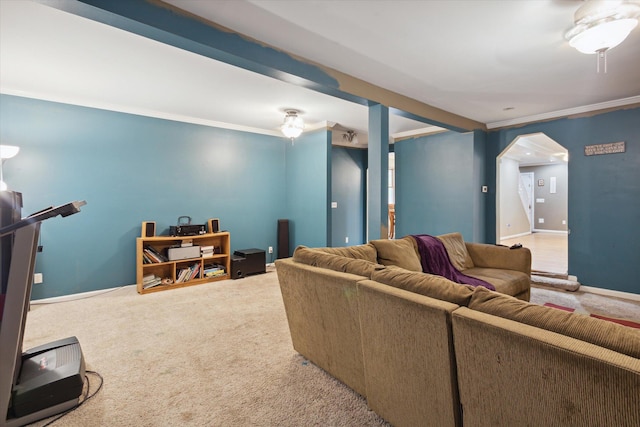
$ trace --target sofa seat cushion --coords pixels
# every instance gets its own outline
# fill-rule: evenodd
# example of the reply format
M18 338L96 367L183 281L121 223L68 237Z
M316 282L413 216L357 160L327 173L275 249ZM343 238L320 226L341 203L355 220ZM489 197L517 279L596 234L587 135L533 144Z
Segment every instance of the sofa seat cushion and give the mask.
M419 255L416 250L415 244L412 238L408 236L400 239L388 239L372 240L371 242L375 247L377 251L377 259L380 264L387 265L397 266L410 271L422 271L422 268Z
M377 270L372 274L371 279L380 283L426 296L444 301L450 302L462 306L467 306L473 294L473 287L469 285L463 285L455 283L443 277L426 273L407 270L396 266L390 266L382 270Z
M513 296L519 295L530 290L530 280L529 276L522 272L511 270L492 268L487 268L475 267L461 271L466 275L471 276L485 281L494 285L496 291L503 294Z
M374 271L385 268L385 266L367 260L351 258L326 252L323 250L308 248L300 245L294 252L293 260L300 263L341 272L349 273L365 277L370 278Z
M455 232L436 236L444 245L447 251L450 260L454 267L460 271L474 267L473 261L468 251L462 235L461 233Z
M470 309L530 325L584 341L636 358L640 358L640 330L583 315L529 303L479 287L475 289L469 305Z

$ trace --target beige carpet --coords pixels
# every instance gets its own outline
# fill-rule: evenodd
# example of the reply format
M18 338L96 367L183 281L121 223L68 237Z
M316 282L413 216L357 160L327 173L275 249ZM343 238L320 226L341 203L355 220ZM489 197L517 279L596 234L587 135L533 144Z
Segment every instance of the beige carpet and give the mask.
M127 287L102 295L81 300L45 305L33 305L28 317L25 336L25 349L72 335L78 336L88 368L104 376L104 387L94 398L53 425L58 426L384 426L384 421L368 409L364 399L298 355L292 348L275 270L266 274L138 296L134 287ZM92 390L97 382L91 377Z
M28 316L25 337L25 349L69 336L78 336L89 369L97 371L104 377L104 387L94 398L53 425L58 426L385 426L384 421L368 409L364 399L295 353L291 343L275 271L271 268L266 274L138 296L133 285L85 299L45 305L33 305ZM639 313L640 303L618 301L580 292L574 293L532 288L532 301L538 303L553 302L560 305L593 308L599 300L601 314L620 317L620 313ZM91 391L96 389L97 381L91 377Z

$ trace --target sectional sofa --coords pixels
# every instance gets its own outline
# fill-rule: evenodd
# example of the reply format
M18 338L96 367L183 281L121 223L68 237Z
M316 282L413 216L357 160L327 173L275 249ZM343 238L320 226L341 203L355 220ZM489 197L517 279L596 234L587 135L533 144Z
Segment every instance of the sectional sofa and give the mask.
M365 397L370 408L394 426L473 426L640 425L640 331L602 320L529 303L530 252L526 248L510 249L505 247L464 242L459 234L441 236L453 263L470 275L476 274L495 286L495 291L452 282L444 278L416 270L420 257L412 237L395 240L381 240L346 248L297 248L293 257L275 262L294 349L315 364Z

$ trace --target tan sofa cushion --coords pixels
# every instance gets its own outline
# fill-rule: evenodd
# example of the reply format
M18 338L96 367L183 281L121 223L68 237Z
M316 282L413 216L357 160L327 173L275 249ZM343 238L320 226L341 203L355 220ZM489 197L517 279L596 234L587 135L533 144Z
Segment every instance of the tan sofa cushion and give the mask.
M465 244L462 234L457 232L436 236L444 245L450 260L453 265L457 270L462 271L466 269L473 268L474 266L473 262Z
M433 298L463 306L467 306L473 294L473 287L469 285L463 285L455 283L443 277L426 273L411 271L393 266L389 266L383 270L376 271L372 274L371 279L384 284Z
M337 247L315 248L315 249L331 254L338 255L350 258L360 259L372 262L377 264L377 252L375 247L371 243L367 243L368 244L350 246L346 247Z
M501 317L565 335L640 359L640 330L623 326L615 323L561 310L536 305L478 287L474 291L469 305L471 309Z
M309 248L300 245L295 251L293 256L293 260L301 263L327 269L354 274L365 277L370 278L374 271L385 268L385 266L362 259L349 258L344 256L328 253L322 250Z
M494 268L483 268L475 267L463 271L464 274L486 281L494 285L496 291L506 295L515 296L530 291L530 279L528 275L519 271Z
M393 240L383 239L371 241L377 251L377 260L380 264L397 266L412 271L417 271L422 272L422 268L420 258L414 246L413 238L409 237Z

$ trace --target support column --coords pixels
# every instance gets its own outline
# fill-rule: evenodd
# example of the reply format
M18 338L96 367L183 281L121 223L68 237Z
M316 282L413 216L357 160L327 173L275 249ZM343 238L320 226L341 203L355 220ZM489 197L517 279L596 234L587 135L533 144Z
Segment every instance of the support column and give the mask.
M388 164L389 142L389 108L380 104L375 104L369 107L368 163L367 204L367 232L369 240L388 238Z

